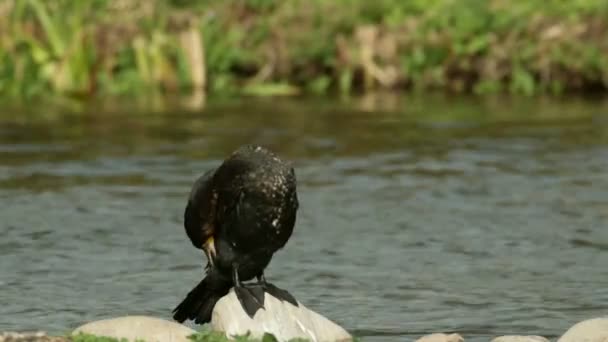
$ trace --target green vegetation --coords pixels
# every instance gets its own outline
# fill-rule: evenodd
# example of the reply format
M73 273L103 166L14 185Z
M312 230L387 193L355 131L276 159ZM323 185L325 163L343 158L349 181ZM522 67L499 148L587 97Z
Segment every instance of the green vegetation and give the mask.
M437 89L458 92L490 93L505 92L526 94L608 90L608 2L604 0L551 0L543 1L511 0L292 0L187 1L183 0L2 0L0 4L0 90L0 97L25 98L42 95L59 94L80 97L143 94L184 94L193 91L225 94L242 93L254 95L369 91L376 89Z
M238 336L232 339L228 339L225 334L217 332L213 332L206 330L200 332L189 337L194 342L227 342L231 341L240 342L277 342L277 338L270 334L266 334L260 339L255 339L248 336ZM105 337L81 333L69 337L70 342L127 342L127 339L120 339L109 337ZM307 340L301 339L294 339L289 342L307 342ZM143 340L138 342L144 342Z
M249 335L241 336L237 336L232 339L228 339L225 334L221 333L204 330L190 337L193 342L227 342L231 341L240 342L278 342L277 338L271 334L266 333L261 339L257 339L249 337ZM301 339L293 339L289 342L306 342L309 340Z
M120 339L109 337L92 335L92 334L79 333L79 334L69 336L68 339L71 342L127 342L129 341L125 338ZM138 342L142 342L144 341L140 341Z

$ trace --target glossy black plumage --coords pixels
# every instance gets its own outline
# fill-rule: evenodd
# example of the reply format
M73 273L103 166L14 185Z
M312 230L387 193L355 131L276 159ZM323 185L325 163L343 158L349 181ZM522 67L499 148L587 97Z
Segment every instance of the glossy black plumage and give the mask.
M206 276L174 310L174 319L180 322L191 318L197 323L209 322L214 304L233 287L246 312L251 316L263 305L264 291L297 305L294 298L287 292L265 282L263 273L274 253L285 245L293 232L298 204L295 173L291 166L263 147L246 145L238 149L216 169L209 171L199 178L193 186L184 215L184 225L188 236L195 247L205 250L208 260ZM260 284L252 286L240 283L257 277Z

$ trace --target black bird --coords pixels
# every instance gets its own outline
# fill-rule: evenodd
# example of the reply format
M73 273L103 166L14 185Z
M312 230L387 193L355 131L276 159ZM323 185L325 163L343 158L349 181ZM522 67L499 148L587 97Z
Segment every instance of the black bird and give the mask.
M293 168L269 150L259 146L246 145L237 149L216 169L208 171L194 183L184 215L185 230L193 245L204 251L207 257L206 276L173 311L173 318L180 323L188 319L202 324L210 321L213 308L218 300L229 292L234 285L236 295L244 309L251 318L264 304L264 291L279 299L298 305L294 297L286 291L265 281L264 272L274 253L285 245L293 232L298 204L295 173ZM257 284L247 284L241 282L257 278Z

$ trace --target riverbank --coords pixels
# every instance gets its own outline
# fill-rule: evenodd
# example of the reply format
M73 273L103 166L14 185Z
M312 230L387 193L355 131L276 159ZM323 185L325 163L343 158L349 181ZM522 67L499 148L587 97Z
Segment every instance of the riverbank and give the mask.
M174 335L169 334L163 337L150 335L145 329L150 327L146 324L133 326L127 332L122 327L122 331L125 335L148 336L147 342L185 342L189 341L196 342L228 342L232 340L244 342L278 342L277 338L270 334L265 334L263 338L257 339L246 336L237 336L233 339L229 339L222 333L205 330L184 337L182 330L189 329L173 322L167 322L166 331L179 330L181 332ZM114 333L107 336L101 336L81 333L64 336L49 336L43 332L21 333L0 332L0 342L128 342L145 342L146 338L121 338L120 328ZM555 340L558 342L605 341L608 337L608 317L586 319L575 324ZM448 334L440 333L432 333L418 338L414 342L466 342L466 335L455 333ZM506 335L491 337L491 342L550 342L547 338L541 336L524 334L522 335ZM305 339L292 339L291 342L305 342ZM353 342L366 340L364 339L352 338Z
M402 1L398 0L337 2L328 0L282 2L274 0L260 0L188 3L184 1L108 0L79 2L63 0L49 2L38 0L20 1L8 0L0 4L0 16L10 18L0 23L0 96L22 98L53 94L66 94L78 97L124 95L148 92L185 93L195 90L219 94L254 94L349 93L382 89L423 90L475 93L560 94L572 92L604 92L608 87L608 20L608 5L604 0L527 2L465 0Z

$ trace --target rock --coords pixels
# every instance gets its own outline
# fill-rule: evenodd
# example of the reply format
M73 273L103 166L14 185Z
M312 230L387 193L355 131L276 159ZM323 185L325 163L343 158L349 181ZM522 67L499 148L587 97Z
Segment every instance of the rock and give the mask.
M550 342L549 340L541 336L533 335L504 335L506 336L502 336L494 338L491 342Z
M307 308L300 302L298 308L287 302L283 302L265 293L264 309L259 310L252 319L243 310L233 290L219 300L213 310L211 324L211 330L222 332L229 336L244 335L249 331L254 338L260 338L266 333L272 334L280 341L286 341L296 338L301 338L316 342L352 341L352 336L344 329L328 319Z
M64 337L60 337L48 336L45 332L39 331L41 332L24 332L20 333L16 332L6 332L0 333L0 342L68 342L68 339Z
M558 342L608 342L608 317L603 317L601 318L596 318L583 321L576 324L566 331L558 340Z
M455 333L451 334L438 333L435 333L427 335L421 337L414 342L463 342L464 338L460 335Z
M157 318L145 316L126 316L96 321L85 324L75 329L71 334L86 333L101 336L112 337L120 339L125 338L133 342L138 339L148 342L192 342L187 337L197 332L196 331L178 323Z

